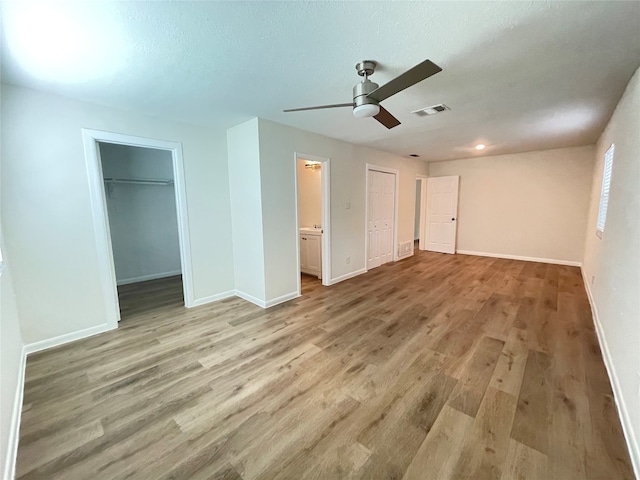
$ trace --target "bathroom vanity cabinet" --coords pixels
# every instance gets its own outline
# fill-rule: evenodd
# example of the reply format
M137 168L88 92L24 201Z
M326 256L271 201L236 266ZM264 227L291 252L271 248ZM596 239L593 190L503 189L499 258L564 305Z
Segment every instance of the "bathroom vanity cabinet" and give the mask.
M302 273L304 273L316 276L320 279L322 279L322 250L321 246L322 232L323 231L309 228L301 228L299 237L300 239L300 269Z

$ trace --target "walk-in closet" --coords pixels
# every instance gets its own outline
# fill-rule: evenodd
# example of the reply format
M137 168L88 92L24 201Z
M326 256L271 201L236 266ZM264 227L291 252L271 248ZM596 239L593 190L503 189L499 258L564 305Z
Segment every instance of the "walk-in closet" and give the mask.
M141 310L147 311L160 303L175 302L183 304L180 251L172 156L171 151L106 143L99 144L114 264L122 319Z

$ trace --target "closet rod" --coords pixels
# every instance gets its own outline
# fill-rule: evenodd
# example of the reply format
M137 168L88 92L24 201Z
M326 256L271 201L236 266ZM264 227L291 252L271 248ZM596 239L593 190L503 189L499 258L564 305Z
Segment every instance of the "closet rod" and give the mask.
M136 184L153 185L170 186L174 184L174 180L162 179L138 179L130 178L132 179L116 178L105 178L104 181L106 183L115 183Z

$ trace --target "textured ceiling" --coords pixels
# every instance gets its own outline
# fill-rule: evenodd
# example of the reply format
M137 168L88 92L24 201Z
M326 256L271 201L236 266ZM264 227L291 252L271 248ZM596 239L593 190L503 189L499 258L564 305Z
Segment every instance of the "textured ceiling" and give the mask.
M633 72L640 64L640 2L288 2L47 2L46 8L23 1L3 4L2 80L6 82L103 104L189 122L225 128L257 116L340 139L405 155L416 153L428 161L589 144L596 141ZM353 65L361 59L375 59L380 65L371 80L382 84L428 57L444 71L382 102L403 124L389 131L371 119L355 119L348 108L283 114L281 109L351 101L351 88L359 79ZM432 117L417 117L409 111L443 102L452 110ZM480 142L489 146L482 152L475 152L473 145Z

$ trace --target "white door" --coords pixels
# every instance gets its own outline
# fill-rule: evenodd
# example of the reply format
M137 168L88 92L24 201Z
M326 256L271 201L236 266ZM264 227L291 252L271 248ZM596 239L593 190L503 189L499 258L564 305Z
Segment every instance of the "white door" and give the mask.
M381 177L382 189L382 196L381 213L382 217L379 228L381 241L380 248L380 258L382 264L392 261L393 257L393 236L394 222L395 200L395 174L375 172L383 176Z
M452 254L456 252L456 243L458 196L459 176L448 176L446 177L430 177L427 181L427 204L426 209L427 231L427 241L426 250Z
M368 221L368 236L367 269L376 268L381 265L379 249L379 221L378 221L381 192L380 178L377 171L368 171L367 177L368 179L368 198L367 203Z
M369 269L377 267L392 260L393 256L395 203L395 174L369 170L367 175L368 179L367 233L368 237L367 268Z

